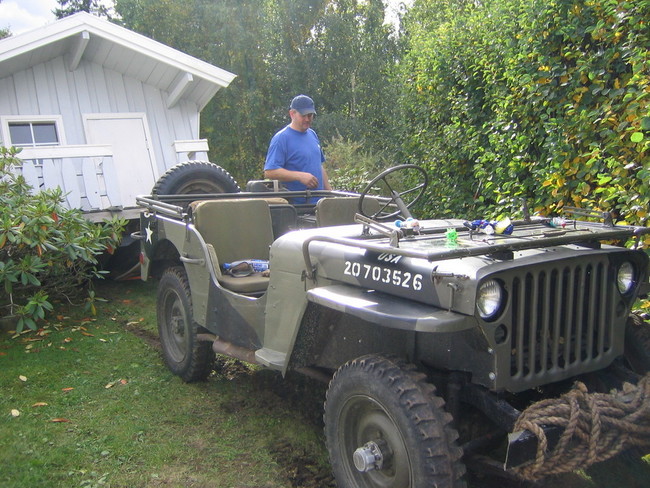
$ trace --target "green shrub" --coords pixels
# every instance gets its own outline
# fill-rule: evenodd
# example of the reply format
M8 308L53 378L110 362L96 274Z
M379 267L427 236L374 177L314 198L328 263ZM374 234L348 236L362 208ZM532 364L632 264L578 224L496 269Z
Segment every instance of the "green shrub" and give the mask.
M326 166L330 183L333 189L354 192L360 192L374 176L379 173L384 165L381 155L363 150L363 142L357 142L346 139L339 135L334 137L325 145L324 150L327 159Z
M25 327L37 329L36 322L54 309L52 302L58 299L66 299L71 302L79 298L81 290L89 290L93 278L101 277L103 273L98 267L98 256L105 252L111 252L117 245L126 222L118 219L102 224L91 223L84 218L80 210L67 208L62 205L63 197L61 190L46 190L35 193L22 176L13 170L22 164L15 148L0 147L0 283L4 293L0 294L0 314L4 317L17 317L16 331L21 332ZM92 291L88 296L88 303L92 305Z
M492 217L516 199L525 198L533 209L549 215L567 205L606 211L632 224L647 225L650 198L648 158L650 151L650 28L650 0L625 1L595 0L492 0L484 2L465 2L461 0L418 0L409 12L410 49L404 63L405 89L404 102L410 129L406 147L411 159L429 170L434 180L428 196L431 212L437 216L467 215L477 217Z

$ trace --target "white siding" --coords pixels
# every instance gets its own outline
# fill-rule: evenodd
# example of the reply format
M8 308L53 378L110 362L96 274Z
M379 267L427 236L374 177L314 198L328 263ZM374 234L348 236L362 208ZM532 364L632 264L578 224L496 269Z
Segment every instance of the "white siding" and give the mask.
M0 80L0 115L62 115L67 144L86 144L82 115L89 113L119 113L142 112L146 113L156 161L161 174L177 162L177 156L173 147L174 140L198 140L198 107L193 103L183 99L169 110L166 105L168 93L100 65L82 60L77 70L71 72L67 69L64 57L60 56L52 60L15 73ZM155 77L160 71L153 63L141 67ZM130 60L123 60L125 66Z

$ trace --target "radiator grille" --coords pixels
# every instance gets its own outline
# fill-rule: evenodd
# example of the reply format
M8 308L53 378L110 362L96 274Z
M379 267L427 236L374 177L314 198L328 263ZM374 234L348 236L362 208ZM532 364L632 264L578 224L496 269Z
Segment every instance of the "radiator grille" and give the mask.
M588 261L564 261L534 268L528 268L525 274L511 277L507 286L511 294L510 306L506 321L510 322L510 345L511 349L510 374L512 380L523 380L542 375L547 377L555 373L582 370L585 363L597 362L611 351L615 312L611 300L614 295L612 288L612 280L608 278L608 264L606 258L601 257Z

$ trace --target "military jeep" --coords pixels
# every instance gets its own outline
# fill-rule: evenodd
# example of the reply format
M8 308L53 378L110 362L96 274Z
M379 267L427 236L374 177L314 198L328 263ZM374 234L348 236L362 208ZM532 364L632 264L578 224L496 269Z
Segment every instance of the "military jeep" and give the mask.
M295 371L329 382L324 411L325 435L333 472L339 487L465 487L465 464L491 467L521 478L534 479L601 461L630 446L647 443L649 415L648 352L645 323L630 317L631 308L648 281L648 255L637 246L647 228L615 225L608 215L576 209L559 220L527 214L502 226L463 220L412 220L411 210L427 186L427 174L415 165L397 166L381 173L360 194L335 191L286 192L277 182L256 181L242 192L226 171L209 163L185 163L162 177L152 195L138 198L141 207L142 279L158 278L157 316L164 360L171 371L187 382L205 379L212 370L215 352L284 373ZM203 181L176 192L196 169L204 172ZM249 260L269 261L266 272L252 267ZM226 269L234 262L243 267L238 274ZM613 242L633 242L632 248L612 246Z

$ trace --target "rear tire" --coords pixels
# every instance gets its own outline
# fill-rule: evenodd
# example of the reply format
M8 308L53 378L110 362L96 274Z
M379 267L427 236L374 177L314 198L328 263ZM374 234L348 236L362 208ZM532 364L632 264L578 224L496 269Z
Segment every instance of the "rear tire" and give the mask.
M196 194L225 193L236 193L241 191L238 185L234 179L226 170L215 164L203 161L187 161L176 165L165 172L156 183L153 188L152 193L156 195L173 195Z
M162 346L164 362L171 371L182 378L186 382L205 380L211 372L214 360L214 354L210 342L199 341L197 335L204 330L194 322L192 312L192 302L188 280L184 269L178 266L169 268L163 273L159 283L157 299L157 317L159 334Z
M370 355L348 362L339 369L331 381L327 394L324 417L326 441L335 478L340 488L414 488L434 486L440 488L459 488L467 486L464 480L465 467L461 461L462 450L456 443L458 434L451 424L452 416L444 410L444 401L436 395L434 386L426 382L423 374L417 372L413 366L392 358Z

